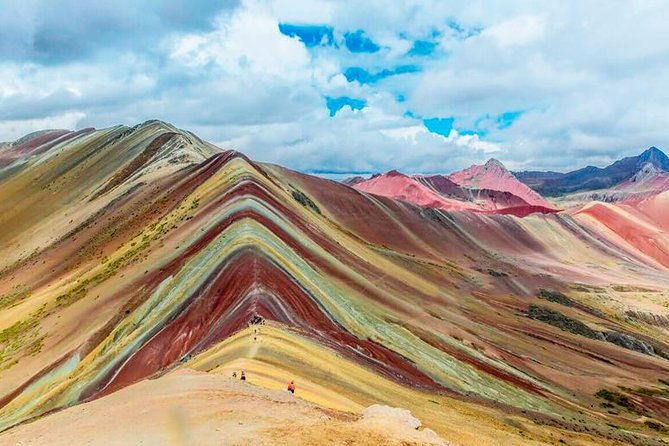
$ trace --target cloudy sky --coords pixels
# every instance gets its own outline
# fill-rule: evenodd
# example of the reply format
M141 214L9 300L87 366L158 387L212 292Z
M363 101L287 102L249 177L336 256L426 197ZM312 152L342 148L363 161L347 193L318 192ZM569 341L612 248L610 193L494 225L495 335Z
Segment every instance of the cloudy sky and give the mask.
M662 0L487 1L371 0L359 1L263 0L115 0L0 0L0 140L13 140L36 129L98 127L137 123L154 118L169 121L225 148L236 148L259 160L274 162L314 173L368 173L398 168L407 172L448 172L495 156L511 168L565 170L589 164L604 165L621 156L636 154L651 145L669 150L669 2Z

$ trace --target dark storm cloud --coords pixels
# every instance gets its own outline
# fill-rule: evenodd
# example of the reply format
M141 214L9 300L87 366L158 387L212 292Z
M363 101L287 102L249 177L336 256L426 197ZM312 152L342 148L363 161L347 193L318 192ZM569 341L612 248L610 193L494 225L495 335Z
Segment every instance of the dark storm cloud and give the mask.
M88 57L98 51L110 50L117 51L132 50L146 52L154 51L160 39L170 32L184 32L210 28L217 13L235 8L239 0L149 0L145 1L127 0L114 1L94 0L66 0L58 1L44 0L22 1L0 0L0 58L5 60L26 61L54 64L73 61Z

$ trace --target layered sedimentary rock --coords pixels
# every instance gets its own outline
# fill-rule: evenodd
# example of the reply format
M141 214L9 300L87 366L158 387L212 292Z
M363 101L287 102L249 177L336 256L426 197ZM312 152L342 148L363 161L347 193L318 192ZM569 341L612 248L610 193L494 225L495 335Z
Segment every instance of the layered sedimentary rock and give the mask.
M391 171L384 174L376 175L367 180L360 181L351 179L348 183L355 181L351 185L359 190L378 195L417 204L424 207L448 210L475 210L482 209L472 200L468 200L457 185L447 180L449 184L437 183L439 187L436 187L427 180L411 177L396 171Z
M666 196L630 207L587 207L571 213L533 214L524 218L427 208L375 195L277 166L257 163L236 152L220 150L189 133L154 120L135 127L39 134L1 150L0 182L0 429L4 430L38 416L111 394L180 366L213 372L244 368L257 371L259 385L273 382L271 376L300 377L312 387L305 397L328 407L357 411L376 402L410 409L429 427L448 433L445 414L462 404L488 408L487 420L511 414L561 429L586 431L596 443L605 439L652 444L658 430L643 423L647 419L663 427L669 420L665 380L669 379L669 341L663 327L627 315L647 313L666 318L669 281L665 216L660 213ZM573 305L539 298L542 289L563 292ZM602 389L624 393L631 406L617 405ZM567 330L569 326L585 327L601 336L583 336L587 330ZM540 305L549 317L539 317L533 306ZM611 427L612 421L625 427L625 433Z
M461 171L450 174L448 178L459 185L474 188L483 188L511 193L525 201L528 205L550 208L554 207L549 202L540 195L521 182L500 162L494 159L491 159L483 165L474 165Z
M533 213L551 213L557 211L549 203L517 180L504 168L481 171L479 175L470 172L478 165L466 171L471 173L466 179L455 174L455 179L460 178L462 184L455 183L450 176L440 175L417 175L409 176L395 170L382 174L374 175L368 179L357 177L346 179L343 183L365 192L417 204L422 207L454 211L471 211L489 213L499 213L523 216ZM526 195L525 199L515 194Z

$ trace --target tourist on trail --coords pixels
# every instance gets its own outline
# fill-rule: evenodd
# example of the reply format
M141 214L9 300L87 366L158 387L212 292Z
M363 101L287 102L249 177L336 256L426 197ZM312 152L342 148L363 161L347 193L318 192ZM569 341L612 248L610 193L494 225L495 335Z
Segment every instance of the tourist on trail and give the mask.
M294 381L291 381L289 385L288 386L288 391L294 394L295 390L295 386Z
M236 371L233 371L232 377L236 379L237 378L237 374Z
M240 378L242 381L246 381L246 376L244 371L241 371L241 375Z

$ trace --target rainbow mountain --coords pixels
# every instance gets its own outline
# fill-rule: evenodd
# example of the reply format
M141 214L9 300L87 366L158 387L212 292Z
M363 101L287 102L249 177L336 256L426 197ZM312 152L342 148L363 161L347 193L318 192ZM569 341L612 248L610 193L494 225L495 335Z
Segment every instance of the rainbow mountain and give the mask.
M658 194L631 205L593 202L574 211L518 216L430 208L367 193L342 184L253 160L238 152L222 150L190 133L157 120L130 127L39 132L0 146L0 431L0 444L25 427L42 423L77 406L113 400L114 394L128 395L148 380L175 379L183 369L228 377L233 371L246 370L250 384L279 390L289 378L298 381L303 399L329 410L355 414L374 403L410 409L428 427L454 444L550 444L562 439L571 444L662 444L669 436L669 284L668 193Z

